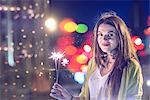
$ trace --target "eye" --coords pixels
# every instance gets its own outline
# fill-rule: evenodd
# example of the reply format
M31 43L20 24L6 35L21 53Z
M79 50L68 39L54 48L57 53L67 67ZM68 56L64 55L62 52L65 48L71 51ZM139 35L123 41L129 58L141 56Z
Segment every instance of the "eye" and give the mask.
M99 32L98 35L99 36L103 36L103 34Z
M101 34L100 32L99 36L103 36L102 32Z
M112 37L116 34L112 32L108 34L110 35L108 36Z
M115 35L112 33L110 33L111 38L113 36Z

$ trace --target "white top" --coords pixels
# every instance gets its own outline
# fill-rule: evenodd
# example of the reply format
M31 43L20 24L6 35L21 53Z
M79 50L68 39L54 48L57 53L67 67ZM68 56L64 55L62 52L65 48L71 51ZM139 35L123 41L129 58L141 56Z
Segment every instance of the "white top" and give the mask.
M96 69L91 75L89 79L88 83L90 94L90 100L106 100L107 99L105 95L105 93L107 82L108 77L110 73L110 72L103 76L101 76L98 66Z

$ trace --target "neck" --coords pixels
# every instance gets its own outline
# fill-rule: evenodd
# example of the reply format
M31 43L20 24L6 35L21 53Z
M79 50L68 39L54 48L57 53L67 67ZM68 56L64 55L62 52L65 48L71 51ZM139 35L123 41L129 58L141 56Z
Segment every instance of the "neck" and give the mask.
M117 55L117 51L116 50L112 50L112 51L107 53L107 57L111 59L115 59Z

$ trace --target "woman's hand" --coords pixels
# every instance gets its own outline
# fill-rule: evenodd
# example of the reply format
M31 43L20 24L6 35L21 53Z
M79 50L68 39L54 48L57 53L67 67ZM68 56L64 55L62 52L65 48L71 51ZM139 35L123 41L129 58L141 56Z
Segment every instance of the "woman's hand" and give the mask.
M71 100L73 96L64 88L60 85L58 83L54 83L54 84L51 90L50 96L56 99L61 100Z

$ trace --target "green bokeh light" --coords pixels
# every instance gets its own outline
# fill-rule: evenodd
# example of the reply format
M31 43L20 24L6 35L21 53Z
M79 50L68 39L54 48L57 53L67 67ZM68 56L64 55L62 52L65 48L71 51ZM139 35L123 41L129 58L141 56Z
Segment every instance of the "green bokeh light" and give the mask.
M80 33L84 33L88 31L88 26L85 24L78 24L76 31L76 32Z

